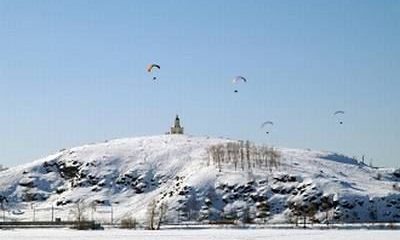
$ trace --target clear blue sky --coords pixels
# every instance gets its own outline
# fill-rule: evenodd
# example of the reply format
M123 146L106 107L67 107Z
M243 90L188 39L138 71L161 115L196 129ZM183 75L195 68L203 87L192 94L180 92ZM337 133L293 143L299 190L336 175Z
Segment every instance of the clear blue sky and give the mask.
M365 154L368 162L371 157L376 165L400 167L400 1L231 1L90 1L76 0L54 1L30 1L0 0L0 164L11 166L31 161L63 148L115 138L163 134L172 123L175 113L180 113L187 133L195 135L224 136L283 146L337 151L352 156ZM160 63L159 81L153 82L145 70L147 63ZM239 86L239 93L234 94L231 80L236 75L244 75L249 83ZM258 127L265 120L273 120L276 124L269 137ZM338 124L332 113L339 109L346 111L344 126Z

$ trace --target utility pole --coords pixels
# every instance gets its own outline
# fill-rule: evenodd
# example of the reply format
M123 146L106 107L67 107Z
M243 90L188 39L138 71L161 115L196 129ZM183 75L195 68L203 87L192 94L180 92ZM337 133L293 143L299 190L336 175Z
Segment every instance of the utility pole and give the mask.
M92 201L90 205L91 211L91 221L94 221L94 214L96 210L96 205L95 201Z
M175 223L179 224L180 222L180 218L181 212L180 208L177 208L176 211L177 214Z
M51 222L54 222L54 206L52 203L51 210Z
M110 218L111 221L111 225L113 225L113 209L112 202L110 206L111 206L111 220Z
M2 206L0 206L3 212L3 222L5 222L5 202L7 202L7 199L2 197L0 200L1 200L1 204L0 205Z
M36 210L34 205L32 205L33 207L33 222L35 222L35 214Z
M2 206L1 206L3 213L3 222L5 222L5 211L3 203L2 202Z

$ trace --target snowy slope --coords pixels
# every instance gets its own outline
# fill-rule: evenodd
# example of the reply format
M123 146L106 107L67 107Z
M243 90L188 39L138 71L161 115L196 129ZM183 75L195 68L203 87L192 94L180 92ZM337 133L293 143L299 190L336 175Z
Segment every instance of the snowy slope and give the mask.
M400 175L392 169L377 169L371 168L352 159L334 153L280 148L280 165L272 170L255 166L236 171L231 164L223 162L221 172L216 165L208 161L209 155L207 151L211 146L236 141L225 139L176 135L157 136L115 140L103 143L87 145L65 150L34 162L9 169L0 173L0 196L7 210L6 217L11 219L28 220L34 219L49 220L53 217L71 218L77 201L81 201L87 208L86 217L101 221L118 221L131 215L144 222L149 202L168 203L167 219L171 222L194 221L234 221L269 222L288 221L305 209L312 210L316 220L323 222L326 216L333 221L355 222L376 221L400 221L400 192L393 186L400 181Z

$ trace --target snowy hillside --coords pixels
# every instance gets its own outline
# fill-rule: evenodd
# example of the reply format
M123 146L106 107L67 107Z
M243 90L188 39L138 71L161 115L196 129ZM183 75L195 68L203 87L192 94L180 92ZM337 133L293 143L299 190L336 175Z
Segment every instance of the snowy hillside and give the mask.
M196 137L181 135L164 135L158 136L115 140L103 143L88 145L65 150L40 160L0 172L0 200L6 211L6 218L22 220L49 220L54 218L71 219L77 202L87 206L86 217L105 222L118 221L130 216L144 222L150 203L154 202L158 206L162 203L167 204L166 219L170 222L200 221L287 222L306 215L315 221L323 222L327 220L334 222L400 221L400 192L398 187L400 180L400 172L393 169L373 169L352 159L334 153L305 150L285 149L275 149L277 163L272 164L267 155L264 160L260 152L254 152L250 155L241 154L243 163L240 167L236 166L228 152L223 153L218 162L210 156L210 147L238 143L232 140L204 137Z

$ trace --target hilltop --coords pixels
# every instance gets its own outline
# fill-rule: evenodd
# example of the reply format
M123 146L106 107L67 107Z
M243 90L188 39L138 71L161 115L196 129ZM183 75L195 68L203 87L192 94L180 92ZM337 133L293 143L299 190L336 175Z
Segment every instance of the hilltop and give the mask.
M400 172L393 169L374 169L354 159L332 152L279 148L269 148L229 139L180 135L163 135L156 136L121 139L66 149L42 159L0 172L0 196L7 211L6 218L22 220L41 219L49 220L53 218L72 219L77 202L87 206L86 217L105 222L112 220L116 222L128 217L133 217L142 222L146 221L146 214L150 205L159 206L164 203L167 207L165 219L171 222L211 222L216 221L249 222L288 222L306 215L318 222L347 222L400 221L400 193L398 187L400 180ZM216 153L221 155L216 160Z

